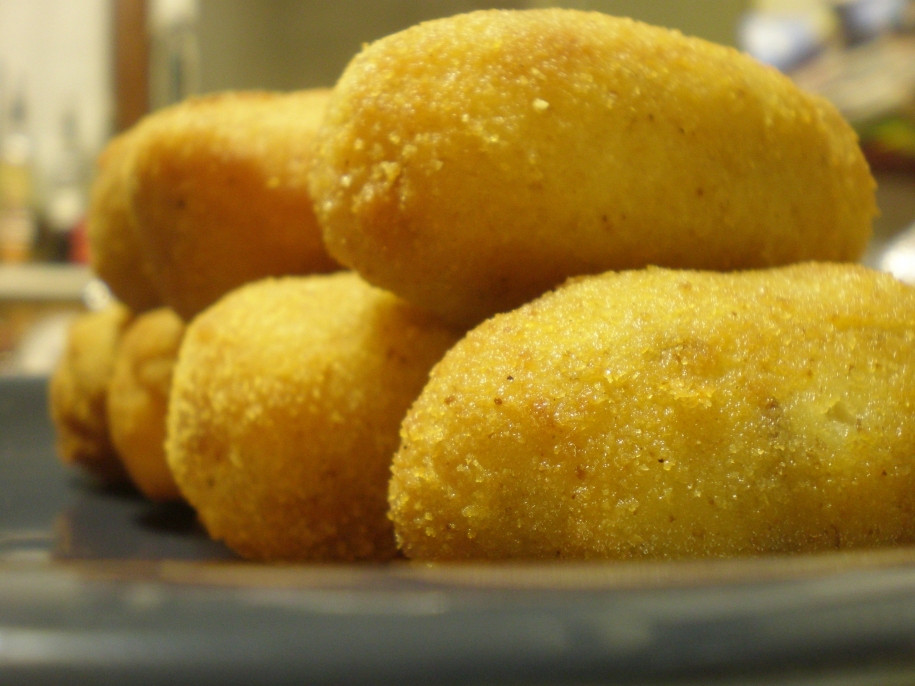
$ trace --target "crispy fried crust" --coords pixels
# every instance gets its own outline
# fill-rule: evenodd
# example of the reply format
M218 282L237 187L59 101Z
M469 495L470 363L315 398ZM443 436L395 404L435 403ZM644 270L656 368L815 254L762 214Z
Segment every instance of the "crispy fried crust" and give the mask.
M105 480L114 482L126 480L126 473L109 438L106 407L108 386L119 341L132 318L130 310L122 304L116 303L101 311L80 315L71 326L63 355L49 383L49 410L57 432L57 447L59 456L65 463L79 465Z
M330 253L374 283L464 325L523 304L572 275L649 265L725 270L775 265L810 259L849 261L862 255L875 211L874 184L854 133L829 102L798 90L788 78L732 49L626 19L569 10L481 11L425 23L377 41L352 60L335 88L318 139L318 154L309 182Z
M165 303L187 320L233 288L264 276L332 271L338 267L325 251L305 181L312 161L312 143L328 97L326 89L283 94L256 92L232 92L192 99L149 116L137 127L131 200L142 248L153 269L153 280Z
M173 370L185 327L183 321L169 308L159 308L138 317L126 331L118 349L108 390L107 414L111 440L135 485L149 499L159 501L180 499L180 494L166 462L164 446L167 406Z
M136 231L136 222L130 205L129 188L132 171L133 134L129 132L117 137L110 142L99 158L87 216L87 232L90 248L90 260L92 268L107 284L117 299L124 303L133 311L139 313L160 305L162 301L152 281L152 267L143 254Z
M427 379L428 371L458 336L430 317L391 295L370 286L350 272L331 276L294 277L253 283L226 296L190 323L175 371L168 417L167 457L181 491L198 512L209 533L245 557L262 560L384 560L396 555L386 498L390 461L397 446L399 422Z
M446 355L404 421L390 489L390 504L399 542L408 557L427 559L534 557L539 558L681 558L782 553L915 542L915 291L888 276L850 265L806 264L778 269L726 274L654 269L584 278L515 311L484 322Z

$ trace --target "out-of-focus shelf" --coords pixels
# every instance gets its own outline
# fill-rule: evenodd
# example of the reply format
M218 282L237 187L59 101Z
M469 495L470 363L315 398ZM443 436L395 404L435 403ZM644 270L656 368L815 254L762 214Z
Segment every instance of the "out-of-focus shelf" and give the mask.
M84 290L93 277L89 268L82 265L44 264L25 264L21 265L0 265L0 301L78 301L82 299Z
M88 267L79 265L30 263L18 265L0 265L0 376L36 375L45 376L51 373L63 350L69 326L75 316L86 308L93 288L89 287L94 278Z

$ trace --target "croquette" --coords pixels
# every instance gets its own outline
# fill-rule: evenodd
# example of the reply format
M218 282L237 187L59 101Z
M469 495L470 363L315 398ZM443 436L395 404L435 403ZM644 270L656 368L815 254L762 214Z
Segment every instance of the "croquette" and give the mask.
M108 385L112 375L114 360L122 335L132 319L132 313L124 304L114 303L101 311L85 313L78 316L69 330L64 352L50 380L49 391L49 411L56 430L57 451L63 462L79 466L108 482L119 482L127 480L124 468L110 440L106 410Z
M170 308L159 308L137 317L124 334L117 352L108 389L107 413L110 438L134 484L149 500L160 501L178 500L180 494L166 462L164 444L167 406L173 370L185 328L183 321Z
M289 93L231 92L190 99L150 115L136 127L130 198L142 251L152 268L152 280L164 303L187 321L232 288L267 276L327 272L339 268L325 250L305 180L312 162L312 145L329 93L321 89Z
M464 326L527 302L574 275L648 266L722 270L756 268L807 260L854 261L865 249L875 212L874 183L853 131L827 100L801 91L787 77L733 49L627 19L566 9L481 11L423 23L369 45L351 61L335 87L318 138L310 186L330 254L372 283Z
M166 456L182 494L197 511L208 532L244 557L259 560L387 560L397 554L391 524L387 516L387 487L401 419L427 379L428 371L458 336L427 314L349 273L269 279L244 286L226 296L189 323L174 373L167 420Z
M129 185L132 172L133 135L129 132L114 138L99 157L87 217L87 230L91 267L107 285L116 298L138 314L161 304L161 299L152 281L152 268L141 249L129 197Z
M409 558L439 560L474 558L695 558L815 551L915 543L915 290L886 275L853 265L809 263L767 270L727 273L651 269L583 277L513 312L494 317L467 334L430 373L432 378L404 420L390 488L391 511L399 544Z

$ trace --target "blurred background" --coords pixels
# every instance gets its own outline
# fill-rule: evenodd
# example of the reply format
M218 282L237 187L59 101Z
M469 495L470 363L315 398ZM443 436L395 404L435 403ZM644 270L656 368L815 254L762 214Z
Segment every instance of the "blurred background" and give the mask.
M882 211L867 262L911 279L915 260L887 260L887 247L905 244L900 232L915 220L915 3L908 0L590 0L571 2L524 0L490 3L467 0L340 0L330 3L311 0L0 0L0 374L47 374L58 357L65 329L74 313L104 300L104 290L88 272L84 220L95 158L111 136L131 126L146 113L192 94L231 89L292 89L331 85L360 45L421 21L486 7L514 8L564 6L628 16L736 47L791 75L800 85L829 97L855 126L879 183L878 200Z

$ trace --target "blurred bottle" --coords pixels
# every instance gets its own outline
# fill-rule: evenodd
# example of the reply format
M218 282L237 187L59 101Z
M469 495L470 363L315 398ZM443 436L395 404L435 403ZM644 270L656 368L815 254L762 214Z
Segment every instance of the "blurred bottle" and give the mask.
M903 25L908 3L908 0L844 0L835 4L834 9L839 19L844 39L847 46L853 46L865 43L897 29Z
M71 106L64 111L61 121L61 152L57 163L48 176L38 244L35 251L37 259L55 262L73 261L72 245L84 222L88 200L89 165L87 156L81 142L76 110Z
M149 27L151 38L150 103L153 110L184 100L188 96L198 92L200 80L199 50L197 32L198 0L151 0L149 7Z
M32 163L32 142L27 129L27 113L24 88L20 87L13 100L7 114L0 149L0 262L19 263L29 260L37 233L36 216L34 208L34 183Z

